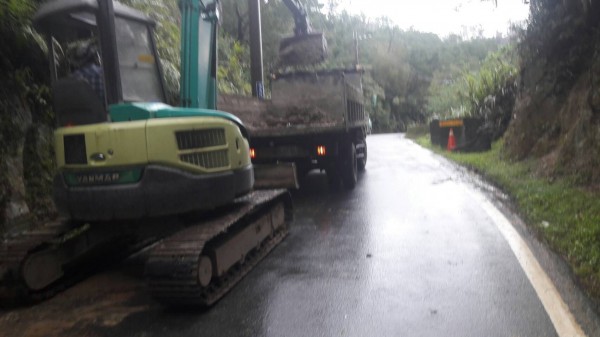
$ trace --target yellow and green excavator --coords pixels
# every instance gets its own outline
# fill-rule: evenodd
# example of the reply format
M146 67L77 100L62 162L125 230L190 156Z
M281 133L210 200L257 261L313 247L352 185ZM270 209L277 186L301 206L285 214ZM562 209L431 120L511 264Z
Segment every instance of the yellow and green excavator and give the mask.
M34 27L46 37L56 114L55 147L58 168L54 184L54 197L57 207L69 220L46 225L3 241L0 253L0 295L37 300L45 298L85 275L85 271L112 256L121 256L157 240L145 265L145 276L151 292L162 303L177 305L209 305L215 302L284 237L292 215L290 197L285 189L253 190L254 176L249 154L248 135L241 121L233 115L216 110L216 44L219 3L196 0L181 0L181 56L180 107L166 105L165 84L153 34L154 22L143 13L111 0L54 0L41 5L33 19ZM58 48L82 41L98 45L103 94L98 94L94 81L68 74Z

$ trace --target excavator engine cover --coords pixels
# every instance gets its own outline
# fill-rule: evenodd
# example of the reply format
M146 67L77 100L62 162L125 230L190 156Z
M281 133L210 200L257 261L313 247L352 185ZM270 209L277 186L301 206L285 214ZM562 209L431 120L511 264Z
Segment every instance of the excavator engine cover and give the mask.
M317 64L324 61L327 55L327 43L323 33L308 33L310 34L298 35L282 39L280 43L279 54L281 64L285 66L304 66Z

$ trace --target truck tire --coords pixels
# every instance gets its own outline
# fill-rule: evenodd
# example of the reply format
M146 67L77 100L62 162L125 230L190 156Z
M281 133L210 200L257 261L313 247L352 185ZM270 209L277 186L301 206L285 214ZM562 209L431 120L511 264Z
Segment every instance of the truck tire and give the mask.
M344 184L347 189L354 189L357 183L357 179L358 165L356 155L356 150L355 146L353 142L350 142L345 145L345 150L343 153L342 161L341 172L342 179Z
M367 160L367 145L365 141L364 143L363 152L364 156L361 158L357 159L357 161L358 171L363 172L365 171Z

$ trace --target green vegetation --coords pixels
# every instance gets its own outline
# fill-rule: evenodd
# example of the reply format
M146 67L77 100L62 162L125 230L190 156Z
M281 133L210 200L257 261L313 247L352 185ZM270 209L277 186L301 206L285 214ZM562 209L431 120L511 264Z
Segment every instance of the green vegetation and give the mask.
M250 70L249 61L250 57L249 48L238 41L227 35L222 34L219 38L219 55L220 65L218 69L218 90L220 93L250 96L252 91L250 80Z
M491 151L480 153L449 153L431 144L427 131L423 128L411 130L407 135L423 146L477 172L509 194L526 222L551 247L569 262L574 272L592 297L600 301L600 193L579 187L570 179L562 178L556 179L541 177L536 170L537 164L534 160L514 162L507 159L504 153L502 140L494 142Z
M426 122L431 119L461 116L477 116L485 118L487 131L492 139L498 139L510 123L509 136L494 144L492 152L481 154L446 154L451 158L480 172L511 194L527 220L543 239L572 263L575 272L596 298L600 298L600 203L597 193L600 182L600 95L597 89L600 85L600 4L590 1L531 0L529 27L515 30L512 38L489 38L452 35L443 39L433 34L401 29L386 18L373 19L338 11L336 0L327 1L325 9L318 0L306 0L306 4L314 30L324 32L329 44L329 58L322 67L354 67L354 38L358 39L360 63L368 70L364 78L364 94L375 132L403 131L407 125ZM4 0L0 5L0 80L3 84L0 88L0 231L6 219L6 204L16 199L23 199L36 216L43 219L53 212L50 197L53 162L49 130L53 124L44 43L31 27L31 17L42 0ZM222 23L220 27L218 87L221 93L250 94L247 0L222 0ZM151 15L157 22L157 43L166 77L170 104L177 104L179 88L179 12L176 0L121 0ZM265 72L282 70L276 57L280 38L292 35L294 20L281 0L261 1ZM21 185L26 186L26 195L16 195L14 184L20 178L7 175L23 162ZM427 138L419 137L421 144L428 144ZM575 188L574 183L591 188Z
M466 90L461 93L467 106L467 115L475 117L480 117L485 115L485 111L489 101L495 101L498 95L514 86L516 81L517 69L514 63L510 61L513 54L511 49L504 48L498 52L489 54L484 61L478 72L474 73L465 74L463 78L466 83Z
M476 117L484 120L484 124L479 134L486 134L493 140L500 138L507 129L512 116L517 92L517 77L518 71L516 66L517 58L513 46L507 46L496 52L488 55L477 72L465 74L463 78L466 87L459 92L464 105L462 110L463 114L456 117Z
M324 5L315 0L303 1L307 9L314 31L320 31L324 33L328 43L329 56L325 63L317 68L353 67L355 63L354 42L358 38L359 63L368 69L364 79L365 101L373 103L366 106L372 118L374 132L385 132L405 130L407 125L422 123L435 116L446 116L463 104L456 90L448 89L448 83L459 83L464 87L464 75L476 73L490 52L497 52L511 40L506 38L484 38L480 35L471 38L455 35L442 39L433 34L401 29L387 18L368 18L337 10L338 1L333 0ZM219 88L221 92L244 93L249 79L249 58L245 57L248 49L247 0L222 0L223 18L221 28L222 37L219 55L221 69L219 73ZM294 18L281 0L266 1L261 3L262 19L263 49L267 95L268 91L268 71L283 70L278 62L278 47L280 38L293 35ZM232 48L231 39L239 43Z
M551 176L575 176L580 186L600 186L600 90L600 5L599 1L571 1L531 0L529 26L520 33L520 42L517 49L520 61L519 72L519 96L512 114L518 117L512 120L504 146L507 154L513 159L539 158L542 165L538 168Z
M509 40L503 39L487 39L477 35L468 37L455 35L442 39L433 34L401 29L387 18L372 19L338 10L338 0L327 1L326 6L316 0L305 0L305 4L314 30L324 32L328 42L329 56L322 68L344 67L349 68L355 65L354 41L358 39L359 63L368 70L364 78L364 90L366 107L371 116L374 132L391 132L401 130L416 122L424 122L434 116L445 116L456 106L463 105L461 97L454 88L449 89L448 83L459 83L464 88L463 74L472 74L478 70L488 54L499 50ZM49 87L49 74L44 54L47 50L45 42L31 26L31 17L43 0L5 0L0 5L0 35L4 38L0 48L0 79L4 84L0 90L0 228L5 220L5 205L16 200L26 200L28 208L41 218L52 213L51 191L53 168L51 141L46 133L54 124ZM219 33L219 55L218 88L221 93L248 95L251 91L247 0L221 0L222 17ZM178 105L179 83L180 16L177 0L119 0L124 4L134 7L146 13L156 21L157 45L167 83L168 103ZM278 49L280 38L293 35L294 19L281 0L261 1L266 95L269 95L268 72L282 70L278 62ZM8 176L10 170L15 176Z

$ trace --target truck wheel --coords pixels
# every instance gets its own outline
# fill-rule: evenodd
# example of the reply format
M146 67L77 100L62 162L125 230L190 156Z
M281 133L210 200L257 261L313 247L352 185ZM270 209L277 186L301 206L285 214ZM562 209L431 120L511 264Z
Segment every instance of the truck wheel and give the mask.
M356 149L354 143L350 142L347 146L347 148L343 155L342 162L343 164L341 168L342 178L344 184L347 189L354 189L356 185L357 181L357 177L358 165L356 155Z
M367 160L367 146L366 142L364 143L363 152L364 156L363 157L358 159L357 162L358 170L361 172L365 171Z

